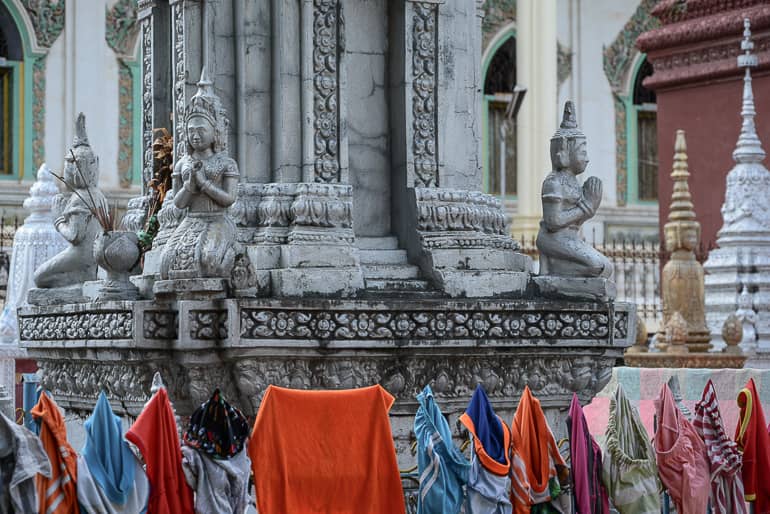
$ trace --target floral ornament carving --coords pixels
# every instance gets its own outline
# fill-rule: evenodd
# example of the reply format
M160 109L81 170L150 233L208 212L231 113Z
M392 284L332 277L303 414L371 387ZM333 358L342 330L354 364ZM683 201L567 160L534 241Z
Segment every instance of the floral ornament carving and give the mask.
M337 0L314 0L313 23L313 70L314 102L314 148L315 160L314 165L315 181L332 183L341 181L339 157L339 139L340 135L338 71L342 20L341 6Z
M186 142L183 123L186 104L185 89L187 72L186 67L184 10L185 2L176 2L171 6L172 12L173 34L173 56L174 90L173 94L174 108L174 128L175 158L179 158L185 154Z
M227 326L228 312L225 310L198 310L189 312L189 336L191 339L204 340L222 340L227 338L228 333Z
M178 338L178 316L176 311L145 311L143 321L143 334L145 339L173 340Z
M45 160L45 148L44 144L45 124L45 111L46 63L47 55L37 57L34 61L33 70L33 101L32 112L33 134L33 156L34 166L37 168L42 165Z
M21 0L21 3L27 12L32 23L37 41L40 46L47 49L51 47L62 31L64 27L64 20L66 0Z
M627 142L625 105L621 96L628 95L624 90L624 85L627 80L637 51L635 47L636 41L640 34L660 26L659 20L651 15L651 11L661 0L642 0L632 16L609 47L605 47L603 53L603 67L614 95L615 121L616 151L617 196L619 205L625 205L627 200L627 182L628 178L627 159Z
M537 312L495 311L466 311L450 310L442 312L430 311L323 311L276 309L241 309L241 337L247 339L274 339L369 340L407 339L418 341L450 338L495 339L560 339L575 340L608 339L610 330L609 315L605 312ZM615 314L613 337L621 339L627 336L628 313L620 312Z
M435 187L439 185L436 139L437 132L436 103L436 74L437 62L436 21L438 14L438 5L426 2L413 3L414 11L412 33L412 68L413 78L412 113L413 123L412 146L416 187Z
M103 340L131 339L133 335L133 328L134 322L133 313L128 311L103 312L47 315L23 316L19 318L20 326L20 340L27 341L76 340L96 339Z
M136 0L118 0L113 6L106 8L105 29L105 37L108 44L113 51L120 56L132 56L138 33L138 14Z

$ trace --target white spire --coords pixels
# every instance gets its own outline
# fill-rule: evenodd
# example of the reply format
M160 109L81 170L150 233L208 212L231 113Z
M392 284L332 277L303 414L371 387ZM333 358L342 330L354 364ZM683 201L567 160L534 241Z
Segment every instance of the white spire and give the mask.
M756 114L753 93L750 69L758 65L758 57L752 53L754 45L751 40L750 19L744 18L744 37L740 44L744 54L737 56L738 66L745 69L742 108L741 114L743 119L740 135L733 156L736 163L760 163L766 155L756 132L754 118Z

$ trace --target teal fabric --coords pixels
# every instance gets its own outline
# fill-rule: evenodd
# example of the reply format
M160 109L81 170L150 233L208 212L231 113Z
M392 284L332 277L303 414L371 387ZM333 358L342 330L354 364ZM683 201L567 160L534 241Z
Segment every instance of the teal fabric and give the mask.
M86 441L83 451L83 456L94 480L110 500L115 503L121 505L125 504L129 493L134 485L135 458L123 436L121 421L113 412L103 390L100 394L93 413L85 423Z
M419 407L415 418L414 429L417 439L417 451L419 482L419 490L417 514L459 514L464 498L463 486L467 483L470 463L453 443L449 425L435 401L429 385L417 397Z

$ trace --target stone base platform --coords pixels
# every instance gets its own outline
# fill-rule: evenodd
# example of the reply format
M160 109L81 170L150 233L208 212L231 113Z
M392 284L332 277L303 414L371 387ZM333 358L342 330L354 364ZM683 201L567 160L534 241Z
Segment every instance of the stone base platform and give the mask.
M483 384L497 411L510 420L525 385L539 397L557 435L566 435L564 421L573 392L585 403L606 384L615 364L635 338L635 311L633 305L554 301L443 299L302 300L245 298L201 301L183 300L165 303L154 301L88 303L76 305L23 307L18 313L22 345L41 367L43 384L66 410L85 415L90 412L101 388L106 388L116 413L130 417L138 415L149 396L152 375L160 370L178 415L187 417L217 387L249 416L255 415L268 384L301 389L330 389L353 388L379 383L396 397L391 419L400 460L410 463L409 447L418 394L428 383L452 425L465 408L477 383Z
M643 368L706 368L710 369L733 368L743 368L747 359L746 355L738 354L699 352L679 353L638 353L626 352L624 358L625 366Z

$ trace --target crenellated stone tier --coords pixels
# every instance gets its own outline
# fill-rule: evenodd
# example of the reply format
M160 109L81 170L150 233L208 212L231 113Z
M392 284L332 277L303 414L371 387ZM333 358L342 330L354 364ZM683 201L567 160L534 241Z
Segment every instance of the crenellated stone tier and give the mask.
M106 388L117 412L134 418L147 401L154 372L161 371L178 414L185 417L218 386L250 416L256 414L262 395L269 384L306 389L335 389L360 387L379 382L397 398L391 418L400 458L407 459L410 433L417 404L415 397L426 384L430 384L445 413L455 419L464 410L476 383L483 383L495 407L508 420L526 384L539 396L556 432L565 431L563 422L573 391L586 403L608 382L612 367L635 338L635 311L633 305L521 300L326 300L231 299L218 301L179 301L171 305L151 301L117 302L25 307L19 310L21 344L41 366L43 383L65 410L88 414L101 388Z

